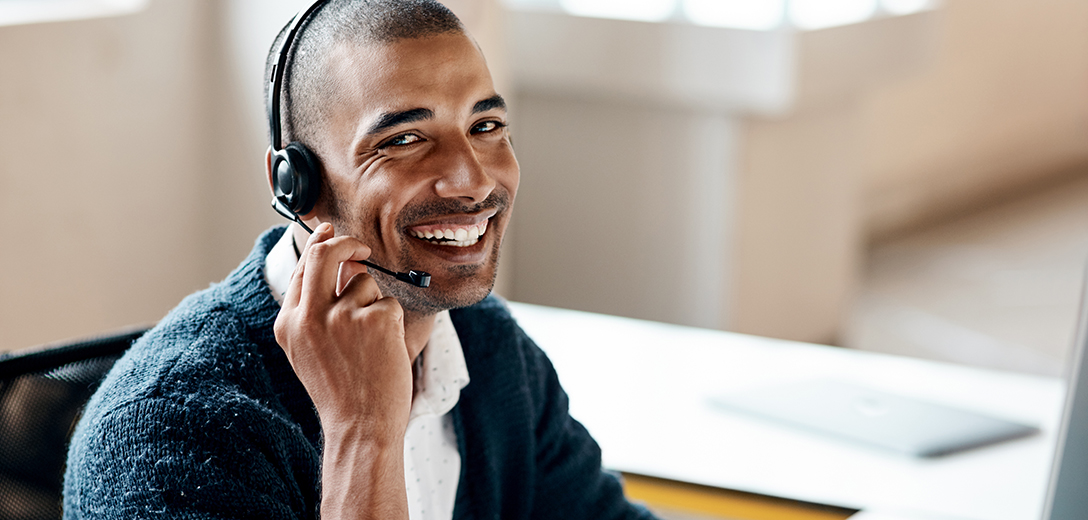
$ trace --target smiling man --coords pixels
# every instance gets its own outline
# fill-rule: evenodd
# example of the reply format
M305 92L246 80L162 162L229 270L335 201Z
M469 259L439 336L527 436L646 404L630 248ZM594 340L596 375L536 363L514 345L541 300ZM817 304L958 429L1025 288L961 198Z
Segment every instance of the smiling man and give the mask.
M507 130L505 101L495 90L483 56L453 14L432 0L334 0L317 2L279 36L269 57L271 139L266 164L277 210L296 223L265 232L250 255L226 280L186 299L120 360L89 403L73 437L65 481L65 518L192 518L571 519L649 518L648 512L625 501L618 480L600 469L600 451L583 427L568 415L566 397L547 358L518 327L501 301L491 295L502 240L517 192L519 173ZM362 265L361 260L396 271L421 270L430 274L430 287L418 287Z

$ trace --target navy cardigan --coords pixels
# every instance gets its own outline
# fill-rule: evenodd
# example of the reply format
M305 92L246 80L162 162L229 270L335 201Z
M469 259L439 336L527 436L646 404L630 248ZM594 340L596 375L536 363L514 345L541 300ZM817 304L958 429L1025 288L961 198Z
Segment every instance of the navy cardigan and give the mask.
M69 448L64 494L64 518L249 518L262 520L317 518L320 500L321 429L313 405L274 338L272 328L278 309L263 275L264 258L284 230L280 226L263 234L247 259L222 282L188 297L118 361L86 408ZM601 470L599 448L584 428L568 414L567 398L547 357L519 328L499 298L490 297L476 305L450 312L461 341L471 380L452 413L463 463L454 512L455 519L575 519L652 518L643 508L627 503L617 478Z

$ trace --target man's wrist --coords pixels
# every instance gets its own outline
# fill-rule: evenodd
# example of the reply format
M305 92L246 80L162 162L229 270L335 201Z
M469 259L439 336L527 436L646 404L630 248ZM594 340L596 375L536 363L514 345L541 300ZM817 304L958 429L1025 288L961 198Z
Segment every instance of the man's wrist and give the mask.
M363 428L347 428L326 432L323 452L321 517L332 519L350 518L377 519L407 519L407 508L403 461L403 434L390 436L374 435Z
M326 448L331 444L355 447L374 450L394 449L399 450L403 449L406 425L400 425L398 421L387 421L365 418L356 416L342 419L330 417L328 420L321 416L322 429Z

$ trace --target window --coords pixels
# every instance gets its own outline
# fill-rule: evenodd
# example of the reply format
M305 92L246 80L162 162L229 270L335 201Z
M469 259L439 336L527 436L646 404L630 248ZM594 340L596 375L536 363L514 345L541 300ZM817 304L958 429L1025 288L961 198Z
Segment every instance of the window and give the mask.
M148 0L0 0L0 25L12 25L113 16L132 13L144 8Z
M784 27L793 27L804 30L830 27L861 22L878 17L904 15L935 8L940 0L504 0L511 9L559 11L578 16L657 22L684 22L708 26L755 30L772 30Z

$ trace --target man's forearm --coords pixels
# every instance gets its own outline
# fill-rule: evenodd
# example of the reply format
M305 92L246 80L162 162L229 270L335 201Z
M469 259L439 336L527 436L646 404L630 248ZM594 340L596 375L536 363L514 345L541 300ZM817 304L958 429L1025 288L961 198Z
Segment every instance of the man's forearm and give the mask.
M408 512L404 477L403 438L382 442L358 434L358 428L340 432L325 432L323 458L321 519L326 520L365 519L408 519Z

